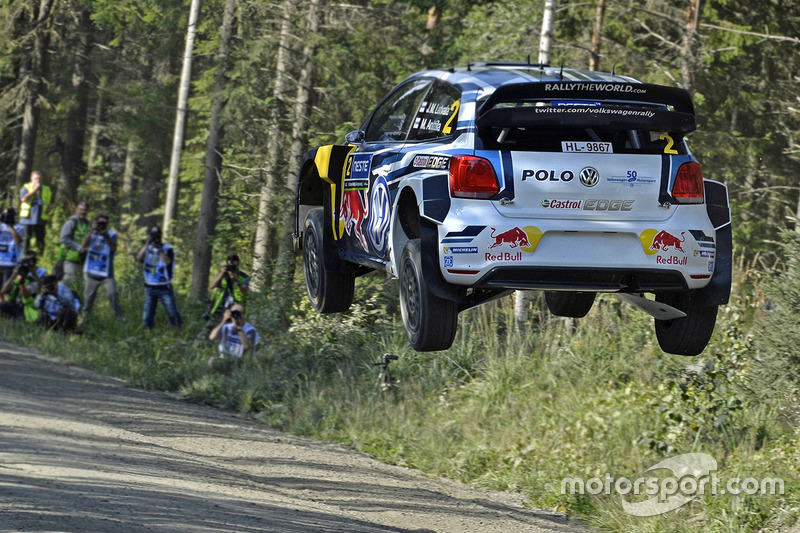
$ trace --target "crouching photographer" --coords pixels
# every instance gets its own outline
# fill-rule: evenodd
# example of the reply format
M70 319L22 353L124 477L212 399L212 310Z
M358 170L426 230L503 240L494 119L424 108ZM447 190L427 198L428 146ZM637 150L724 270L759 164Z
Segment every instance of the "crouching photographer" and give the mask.
M221 322L209 333L209 340L219 342L219 356L210 358L207 363L212 366L218 361L228 358L235 360L240 359L246 352L254 349L259 340L259 336L255 328L245 321L245 308L240 304L234 304L224 311Z
M35 252L29 252L13 270L11 277L0 287L0 316L5 318L22 319L32 322L38 318L40 311L34 308L35 297L41 283L41 278L47 273L44 269L36 266L36 256Z
M71 332L77 328L78 310L75 296L67 286L59 282L55 276L48 275L43 278L39 294L34 301L34 307L42 312L36 320L37 324L56 330Z

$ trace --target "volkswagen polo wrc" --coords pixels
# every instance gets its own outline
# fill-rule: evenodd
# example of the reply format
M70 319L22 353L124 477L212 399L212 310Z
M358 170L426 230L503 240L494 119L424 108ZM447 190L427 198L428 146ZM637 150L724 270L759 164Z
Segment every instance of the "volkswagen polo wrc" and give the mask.
M466 67L423 71L406 78L377 105L360 129L347 135L344 144L319 147L306 154L297 185L295 243L302 250L307 293L316 310L323 313L346 311L352 303L355 277L375 269L399 278L401 311L408 340L417 351L448 349L455 338L458 313L516 290L544 290L548 309L556 315L579 318L587 315L598 293L612 293L653 316L659 346L668 353L696 355L706 347L714 328L718 306L728 301L731 282L731 231L727 187L704 177L701 167L690 152L685 137L696 128L694 106L686 90L645 83L616 74L525 64L472 63Z

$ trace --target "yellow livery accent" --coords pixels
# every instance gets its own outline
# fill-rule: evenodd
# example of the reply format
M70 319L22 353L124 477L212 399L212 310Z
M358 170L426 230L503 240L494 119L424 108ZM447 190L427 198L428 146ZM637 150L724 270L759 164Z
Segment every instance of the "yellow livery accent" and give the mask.
M527 252L533 252L536 248L543 234L541 230L534 226L527 226L522 229L528 237L529 246L520 246L521 249Z
M651 249L652 244L655 237L658 232L659 231L655 229L649 228L640 233L640 239L645 255L653 255L658 253L659 249Z

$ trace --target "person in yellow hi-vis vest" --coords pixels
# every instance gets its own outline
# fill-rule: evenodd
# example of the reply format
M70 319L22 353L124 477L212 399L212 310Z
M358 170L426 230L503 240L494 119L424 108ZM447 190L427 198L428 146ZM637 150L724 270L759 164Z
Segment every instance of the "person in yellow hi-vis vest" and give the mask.
M19 223L26 226L26 232L25 249L30 249L32 237L34 238L39 255L44 253L46 228L50 220L50 211L52 196L51 188L42 183L42 175L40 171L33 171L30 178L30 182L22 186L19 193L20 203Z

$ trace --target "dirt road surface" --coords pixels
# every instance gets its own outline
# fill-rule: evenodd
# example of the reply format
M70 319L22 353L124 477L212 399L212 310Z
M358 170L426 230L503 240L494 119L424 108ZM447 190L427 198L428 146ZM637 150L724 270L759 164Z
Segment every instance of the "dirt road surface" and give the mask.
M406 532L576 532L584 530L555 513L524 508L519 496L474 489L444 480L430 480L408 469L385 465L347 448L289 435L221 410L174 400L165 395L128 389L122 382L81 369L23 348L0 342L0 531L75 532Z

